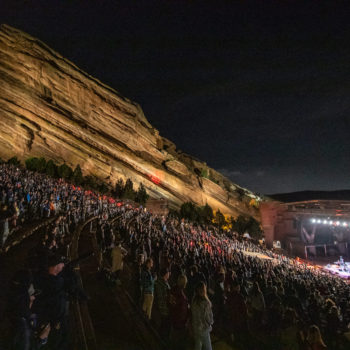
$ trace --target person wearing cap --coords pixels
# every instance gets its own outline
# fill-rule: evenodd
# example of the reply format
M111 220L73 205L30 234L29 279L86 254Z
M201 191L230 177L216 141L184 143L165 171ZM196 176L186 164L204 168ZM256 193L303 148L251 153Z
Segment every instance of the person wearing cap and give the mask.
M67 301L65 280L62 275L62 273L65 263L64 259L60 256L56 255L50 255L48 258L48 263L47 270L39 276L35 283L35 287L40 289L42 292L38 297L34 305L40 316L40 321L43 323L50 323L52 330L52 341L53 349L62 350L66 349L68 339L66 325L66 305Z

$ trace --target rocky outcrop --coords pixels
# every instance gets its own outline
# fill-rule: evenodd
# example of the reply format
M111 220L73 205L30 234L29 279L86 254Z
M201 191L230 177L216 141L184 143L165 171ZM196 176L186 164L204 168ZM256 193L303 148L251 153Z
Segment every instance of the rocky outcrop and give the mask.
M257 215L256 211L241 197L255 197L252 193L233 184L226 178L209 167L203 162L176 150L176 146L170 141L160 136L158 131L149 124L139 105L122 96L116 91L86 73L40 41L16 29L2 24L0 32L0 157L6 159L15 155L22 160L30 156L42 156L60 163L64 161L72 167L79 163L84 173L96 175L113 185L119 177L131 178L135 184L143 183L153 197L164 197L177 206L184 201L192 201L200 205L207 203L214 208L231 215L246 214ZM240 190L239 197L235 191Z

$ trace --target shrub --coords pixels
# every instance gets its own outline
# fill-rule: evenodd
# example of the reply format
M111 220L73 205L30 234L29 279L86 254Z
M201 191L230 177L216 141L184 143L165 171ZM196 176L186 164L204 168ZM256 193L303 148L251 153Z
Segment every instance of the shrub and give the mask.
M186 202L181 205L180 212L181 217L192 221L199 221L199 218L198 211L195 205L191 202Z
M37 162L37 168L36 170L42 173L46 172L46 168L47 164L45 158L41 157L40 157Z
M38 166L38 158L36 157L31 157L25 160L25 165L26 169L27 169L31 171L36 171Z
M58 167L58 175L59 177L67 180L71 178L73 171L69 166L64 163Z
M213 211L211 207L207 204L206 205L200 208L199 211L199 215L201 220L200 221L206 224L207 224L211 223L214 217Z
M218 209L216 213L215 214L213 221L217 226L220 229L225 225L227 224L225 218L225 216L221 213L219 209Z
M232 218L231 221L232 226L232 230L237 232L241 235L245 233L246 232L248 232L252 238L254 238L258 239L262 237L262 230L261 230L259 222L252 217L244 217L243 215L239 215L236 220Z
M58 175L58 169L57 165L52 161L54 160L49 160L46 164L46 174L52 177L57 177Z
M18 167L19 166L21 165L20 161L18 160L16 156L11 158L6 162L10 165L13 165Z

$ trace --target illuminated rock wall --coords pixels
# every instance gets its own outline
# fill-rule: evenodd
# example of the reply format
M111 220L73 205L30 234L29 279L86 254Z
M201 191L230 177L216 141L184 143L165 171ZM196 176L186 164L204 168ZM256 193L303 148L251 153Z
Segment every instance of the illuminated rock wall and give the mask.
M160 136L158 131L149 124L139 105L122 96L116 91L86 73L38 40L16 29L3 25L0 31L0 157L7 159L15 155L23 160L30 156L42 156L60 163L64 162L73 167L79 163L85 175L94 174L113 185L119 177L131 178L136 185L142 182L154 198L164 197L177 206L184 201L192 201L200 205L207 203L214 208L231 215L248 214L257 216L257 211L248 204L253 194L247 190L243 190L212 169L208 168L206 164L178 151L173 143ZM201 176L203 169L212 176L210 180ZM240 197L235 191L240 188Z

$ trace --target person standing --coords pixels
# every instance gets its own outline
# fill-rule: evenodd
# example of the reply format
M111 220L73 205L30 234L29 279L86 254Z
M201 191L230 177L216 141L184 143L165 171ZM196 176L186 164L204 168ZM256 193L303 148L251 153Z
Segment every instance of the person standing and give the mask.
M308 328L307 338L308 350L320 350L327 349L327 347L323 341L320 330L317 325L313 325Z
M156 308L159 313L160 317L160 329L159 333L163 339L167 339L169 335L170 330L169 307L169 301L170 287L168 281L170 276L170 272L167 268L163 268L160 272L160 276L155 283L155 291L154 295Z
M173 287L170 293L170 313L171 327L170 340L174 350L177 349L183 349L186 347L187 325L189 318L189 305L188 300L184 291L186 287L187 281L186 275L180 275L177 280L177 285Z
M41 290L41 294L37 297L33 306L34 310L38 313L40 322L44 324L50 323L51 327L51 332L50 349L59 350L65 350L69 348L68 343L69 339L67 309L67 287L62 273L65 263L61 256L53 254L48 257L47 270L40 274L34 282L35 288Z
M195 343L195 350L212 350L210 335L212 328L213 320L212 305L207 295L207 291L206 284L201 281L196 288L195 293L192 304L192 324Z
M123 248L120 242L112 249L111 255L112 257L112 267L111 271L115 277L117 281L117 283L120 283L120 275L123 269L123 260L126 254L127 254L127 250Z
M151 319L151 317L154 295L154 284L155 280L152 274L153 260L150 258L148 258L145 263L145 268L142 273L142 277L141 280L143 300L142 309L145 313L148 319Z

